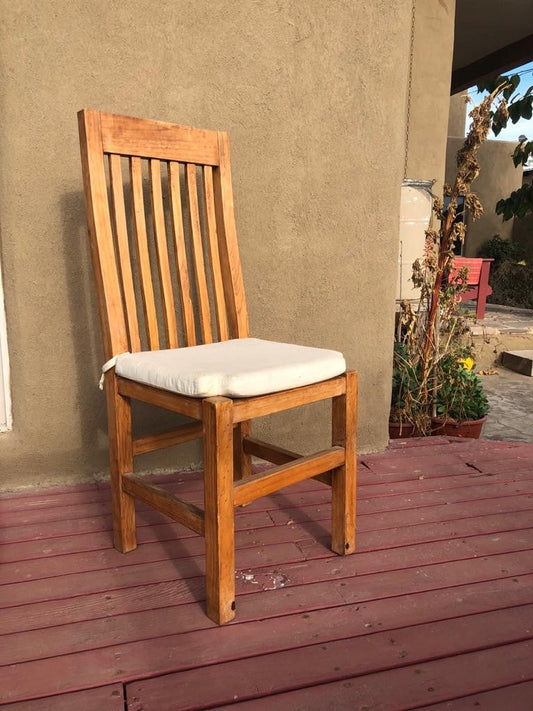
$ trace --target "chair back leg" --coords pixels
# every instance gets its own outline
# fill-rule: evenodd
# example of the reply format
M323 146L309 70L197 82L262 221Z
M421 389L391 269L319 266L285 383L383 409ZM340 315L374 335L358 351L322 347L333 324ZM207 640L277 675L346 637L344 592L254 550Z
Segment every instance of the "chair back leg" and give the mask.
M234 465L234 481L249 478L252 473L252 457L244 451L244 438L250 436L252 431L251 421L244 421L234 426L234 451L233 455Z
M234 541L233 462L233 402L226 398L214 397L203 400L204 444L204 487L205 521L206 575L207 615L219 625L228 622L235 617L235 564Z
M345 464L332 471L332 509L331 520L332 536L331 547L333 551L340 555L346 555L352 553L355 549L356 482L356 439L357 417L357 374L353 372L346 372L346 393L332 399L332 445L345 447Z
M121 396L118 392L116 379L112 370L106 376L106 394L108 418L109 447L112 500L114 544L119 551L125 553L135 549L137 545L134 498L123 490L123 475L127 473L133 473L133 455L131 409L130 399Z

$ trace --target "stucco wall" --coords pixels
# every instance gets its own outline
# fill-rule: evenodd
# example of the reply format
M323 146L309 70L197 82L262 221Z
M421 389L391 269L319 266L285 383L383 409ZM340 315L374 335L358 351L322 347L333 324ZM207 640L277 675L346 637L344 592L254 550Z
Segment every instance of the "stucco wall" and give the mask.
M84 107L230 131L238 228L253 332L257 336L342 349L350 366L360 370L360 446L363 451L384 448L387 436L400 185L403 175L411 0L385 0L324 3L317 0L167 1L148 3L138 0L121 3L50 0L46 3L1 1L2 129L0 136L0 229L11 362L14 430L0 437L1 486L78 479L106 469L107 456L103 394L96 389L102 357L87 243L75 111ZM315 416L317 407L276 418L273 426L293 448L308 449L327 437ZM144 457L139 467L182 466L191 458L199 461L199 450L193 446ZM432 58L451 53L448 38L432 49ZM431 3L432 7L452 7L454 2ZM443 20L439 10L432 26Z
M481 219L473 221L467 213L467 235L465 240L464 251L465 256L477 256L479 248L485 241L498 234L505 239L510 239L513 227L513 220L505 222L495 211L495 205L500 198L508 196L512 191L518 189L522 182L522 167L515 168L511 156L516 144L512 142L489 140L479 148L478 157L480 165L480 173L472 185L473 192L477 194L483 205L484 211ZM463 142L463 138L449 137L448 142L446 169L446 181L452 183L455 177L456 161L456 154Z
M448 123L448 136L458 137L460 138L465 136L466 121L466 117L468 106L466 99L466 92L460 92L450 97L450 103Z
M407 156L405 177L410 179L435 180L434 190L438 195L442 190L444 171L448 122L451 68L453 51L455 0L417 0L415 3L412 75L409 90L410 104L408 114Z

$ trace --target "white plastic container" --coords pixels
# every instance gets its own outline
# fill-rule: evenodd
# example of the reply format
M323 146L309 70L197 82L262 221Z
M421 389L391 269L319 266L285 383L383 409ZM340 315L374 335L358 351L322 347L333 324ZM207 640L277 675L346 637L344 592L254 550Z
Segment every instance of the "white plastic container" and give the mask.
M432 207L432 199L431 188L434 181L414 180L404 180L401 189L401 194L398 273L396 296L397 301L405 300L416 301L420 298L420 289L415 288L412 282L412 264L418 258L422 258L424 252L425 238L425 231L429 225Z

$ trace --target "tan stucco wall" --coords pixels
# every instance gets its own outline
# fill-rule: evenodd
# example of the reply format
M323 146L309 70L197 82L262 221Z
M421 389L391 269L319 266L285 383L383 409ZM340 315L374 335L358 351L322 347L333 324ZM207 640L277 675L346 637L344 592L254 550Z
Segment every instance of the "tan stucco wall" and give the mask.
M466 92L460 92L450 97L450 102L448 124L448 131L446 135L456 137L465 137L466 120L466 116L468 108L468 104L466 98Z
M405 0L324 4L318 0L274 2L204 0L150 3L134 0L124 3L20 0L17 4L1 0L2 130L0 137L0 230L11 360L14 430L0 437L1 486L79 479L106 469L107 456L103 394L96 388L102 356L88 252L78 150L76 110L85 107L230 131L232 142L237 221L253 331L257 336L342 349L350 366L360 370L360 448L368 451L385 447L387 435L400 186L403 174L411 1ZM326 438L312 408L276 418L274 426L293 448L311 448ZM140 461L140 468L183 466L190 458L199 461L199 449L192 447L153 454ZM430 23L433 32L443 21L445 39L430 48L436 72L441 71L439 46L448 61L450 17L440 9L454 3L438 2ZM427 169L415 162L412 171L433 177L438 169L437 156ZM411 147L416 132L433 131L433 117L411 128Z
M448 123L450 85L453 45L455 0L418 0L415 4L415 28L413 48L413 65L410 90L410 100L408 131L408 150L406 172L406 177L410 179L435 180L434 190L437 195L441 192L443 183Z
M495 213L495 205L500 198L507 196L513 191L520 187L522 180L522 169L514 167L511 156L516 144L512 142L491 140L481 146L478 155L480 166L480 173L472 185L473 192L477 194L483 205L484 211L483 215L479 220L473 221L467 213L467 232L464 248L464 256L476 256L479 248L485 241L497 234L506 239L511 239L513 224L512 220L504 222L501 217ZM449 137L448 142L446 169L446 181L452 183L455 177L456 154L463 142L463 138Z

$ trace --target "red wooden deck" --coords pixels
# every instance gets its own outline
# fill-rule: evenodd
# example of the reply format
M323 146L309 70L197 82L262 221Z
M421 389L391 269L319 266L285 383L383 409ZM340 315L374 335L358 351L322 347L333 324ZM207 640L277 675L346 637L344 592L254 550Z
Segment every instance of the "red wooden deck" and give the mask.
M2 554L0 680L1 711L156 711L217 708L297 711L430 709L434 711L476 709L524 711L533 709L533 444L453 441L436 437L397 445L385 453L361 457L357 554L341 559L328 550L329 489L314 481L305 482L237 511L237 620L218 629L204 614L203 539L139 506L139 549L123 556L111 548L108 487L98 484L10 495L1 500ZM169 487L194 501L202 497L199 474L180 474L167 479Z

